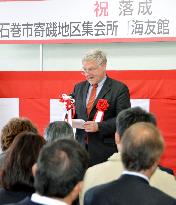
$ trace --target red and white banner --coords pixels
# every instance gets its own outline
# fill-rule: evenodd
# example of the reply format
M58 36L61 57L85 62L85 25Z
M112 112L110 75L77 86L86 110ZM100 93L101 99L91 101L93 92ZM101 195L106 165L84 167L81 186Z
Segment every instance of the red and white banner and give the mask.
M75 84L84 79L80 72L76 71L40 72L11 72L0 72L0 126L2 127L11 117L18 116L26 117L33 121L37 126L42 134L49 122L58 119L63 119L64 113L61 112L62 108L58 101L59 96L64 93L66 94L70 94ZM128 86L130 91L132 106L139 105L150 111L156 115L159 129L160 128L165 140L166 144L165 152L161 160L162 164L175 170L176 172L176 125L176 94L175 90L176 84L176 70L170 70L154 71L148 70L146 71L108 71L108 75L113 78L125 82Z
M122 0L111 1L105 0L75 0L73 1L67 0L7 0L0 0L0 43L78 43L82 42L86 43L95 42L116 42L145 41L176 41L176 21L175 16L176 0L130 0L126 1Z

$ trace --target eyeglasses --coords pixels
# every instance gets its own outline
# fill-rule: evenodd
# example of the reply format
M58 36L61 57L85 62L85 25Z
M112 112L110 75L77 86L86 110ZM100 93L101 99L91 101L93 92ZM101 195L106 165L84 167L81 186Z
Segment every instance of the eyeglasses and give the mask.
M81 70L82 74L85 74L94 72L100 67L95 67L93 68L86 69L88 68L82 68Z

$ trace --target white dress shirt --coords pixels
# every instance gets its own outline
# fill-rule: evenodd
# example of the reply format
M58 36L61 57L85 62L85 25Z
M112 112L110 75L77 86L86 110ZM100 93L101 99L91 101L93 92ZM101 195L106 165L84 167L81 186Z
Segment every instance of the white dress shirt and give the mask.
M105 81L106 81L107 77L108 76L105 76L102 81L98 83L98 86L96 90L96 99L98 95L103 86ZM87 106L88 100L89 100L91 91L93 87L94 86L90 85L89 88L87 95L86 104Z
M47 205L69 205L64 202L59 200L44 196L42 196L36 193L34 193L33 195L32 193L31 200L32 201L36 203Z
M149 181L148 177L138 172L131 171L125 170L124 170L122 174L125 174L137 176L143 178L147 181L149 182Z

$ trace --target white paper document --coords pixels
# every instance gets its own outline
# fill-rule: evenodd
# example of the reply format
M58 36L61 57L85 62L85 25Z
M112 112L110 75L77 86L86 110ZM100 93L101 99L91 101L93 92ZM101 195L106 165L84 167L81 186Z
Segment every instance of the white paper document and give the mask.
M72 126L73 128L84 129L83 126L85 122L83 119L72 119Z

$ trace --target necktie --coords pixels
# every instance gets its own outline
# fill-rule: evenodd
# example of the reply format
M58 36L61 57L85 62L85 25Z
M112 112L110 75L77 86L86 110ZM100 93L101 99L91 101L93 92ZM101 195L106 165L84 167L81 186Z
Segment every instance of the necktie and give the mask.
M87 105L87 114L89 115L93 106L94 100L95 102L96 94L96 90L98 86L98 84L94 84L92 89L90 95Z

